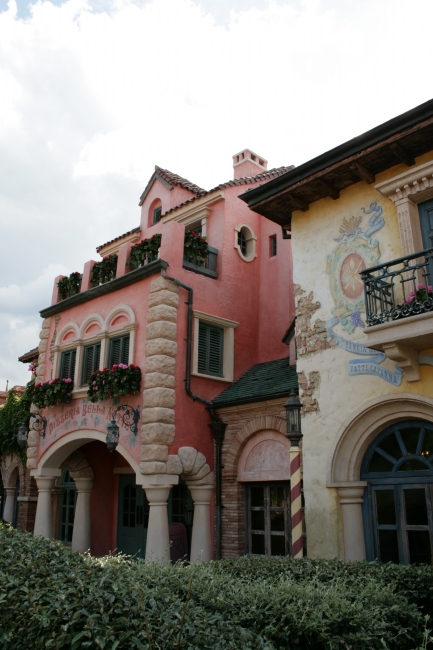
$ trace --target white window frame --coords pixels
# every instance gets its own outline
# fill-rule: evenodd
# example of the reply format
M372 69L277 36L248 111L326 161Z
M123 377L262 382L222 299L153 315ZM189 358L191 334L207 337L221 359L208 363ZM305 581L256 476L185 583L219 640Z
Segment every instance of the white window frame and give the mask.
M234 228L235 233L234 246L242 260L246 262L252 262L257 256L256 247L257 237L254 233L250 225L242 223ZM243 229L247 229L249 233L248 237L246 237L247 245L247 249L249 246L250 250L245 256L242 252L241 248L238 242L238 233Z
M207 378L218 381L229 382L233 382L234 372L234 330L240 323L199 311L193 310L193 345L192 368L192 375ZM199 327L200 322L215 326L224 330L223 345L223 375L222 377L200 373L198 371L198 349Z

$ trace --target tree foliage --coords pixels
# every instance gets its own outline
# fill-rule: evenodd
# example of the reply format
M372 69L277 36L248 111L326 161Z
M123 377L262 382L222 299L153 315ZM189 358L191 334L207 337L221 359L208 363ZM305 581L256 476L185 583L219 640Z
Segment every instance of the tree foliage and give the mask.
M9 390L5 404L0 407L0 459L10 454L18 454L25 463L25 455L19 447L16 438L19 426L21 425L30 410L34 389L34 382L32 381L27 384L25 391L20 398L14 390Z

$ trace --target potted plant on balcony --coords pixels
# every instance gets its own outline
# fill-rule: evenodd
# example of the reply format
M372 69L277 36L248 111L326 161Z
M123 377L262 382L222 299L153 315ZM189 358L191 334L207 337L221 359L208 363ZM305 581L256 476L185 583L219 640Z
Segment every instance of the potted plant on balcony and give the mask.
M410 292L408 296L405 299L403 304L398 306L399 310L398 317L404 317L409 315L413 315L433 310L433 287L429 284L426 288L424 284L418 284L415 291Z
M132 364L129 365L120 363L113 365L111 369L105 368L92 373L88 382L88 399L92 402L102 401L108 399L116 398L132 394L139 395L141 379L141 371L139 367Z
M145 262L150 263L158 258L158 253L161 243L161 234L154 234L150 239L145 239L131 248L130 256L127 262L127 266L134 270L142 266Z
M59 405L60 404L70 404L72 396L73 384L73 380L69 378L64 379L56 378L43 383L42 383L35 387L32 402L38 408L42 408Z
M204 264L209 256L209 247L205 237L198 234L195 231L191 230L185 232L184 245L184 256L191 262L199 264Z
M118 254L114 254L103 258L102 261L95 264L92 269L90 278L93 286L97 286L105 283L115 278L116 277L117 263Z
M82 276L79 272L72 272L68 277L64 277L60 279L57 283L61 300L63 300L76 294L80 292Z

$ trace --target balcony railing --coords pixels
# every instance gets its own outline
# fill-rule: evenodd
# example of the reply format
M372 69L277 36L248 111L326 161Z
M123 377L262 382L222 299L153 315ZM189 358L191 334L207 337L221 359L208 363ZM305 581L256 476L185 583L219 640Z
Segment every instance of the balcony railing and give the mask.
M186 269L214 278L218 278L217 267L217 260L218 250L210 246L208 247L209 253L208 257L204 263L199 263L195 257L192 261L187 257L189 256L184 255L183 266Z
M360 274L364 282L366 309L366 320L368 327L428 312L433 311L433 248L410 255L364 270Z

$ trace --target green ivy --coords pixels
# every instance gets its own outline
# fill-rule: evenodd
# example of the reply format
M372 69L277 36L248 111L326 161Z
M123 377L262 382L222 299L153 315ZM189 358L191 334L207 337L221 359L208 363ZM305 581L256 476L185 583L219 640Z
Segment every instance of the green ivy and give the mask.
M92 267L90 279L93 286L97 286L105 283L115 278L116 276L118 254L114 254L103 258L102 261L97 263Z
M24 464L25 460L25 455L19 447L16 438L19 426L22 424L26 416L29 412L32 401L34 389L34 382L32 381L27 384L25 391L20 398L14 390L9 390L5 404L0 407L0 459L10 454L16 454L20 456Z
M131 248L130 255L126 265L133 270L140 267L147 260L148 263L157 259L158 253L161 243L161 234L154 234L150 239L145 239Z

